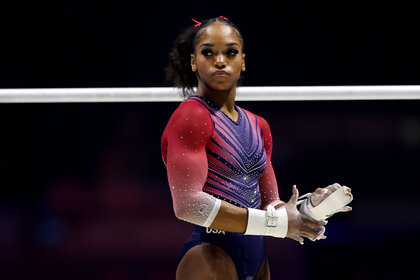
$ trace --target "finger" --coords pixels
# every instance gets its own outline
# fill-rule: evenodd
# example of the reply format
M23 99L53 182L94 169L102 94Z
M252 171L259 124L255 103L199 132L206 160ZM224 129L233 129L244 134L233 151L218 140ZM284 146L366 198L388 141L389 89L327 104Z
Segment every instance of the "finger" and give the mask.
M343 208L339 209L339 212L347 212L352 211L352 207L350 206L344 206Z
M292 239L298 242L302 245L304 244L304 238L298 235L295 235L291 237Z
M324 199L333 193L338 189L335 188L326 188L326 191L324 195Z
M312 233L315 234L324 233L321 231L325 231L325 226L327 223L327 221L326 220L318 221L308 219L305 221L304 219L299 228L299 230Z
M325 230L325 228L323 228L317 231L312 230L314 229L308 228L298 234L307 238L312 241L314 241L322 239L322 236L324 236Z
M293 195L296 197L296 201L299 196L299 192L296 185L294 185L292 191L293 191Z
M319 240L326 239L326 236L324 235L325 231L325 227L324 230L314 238L310 240L312 241L316 241Z
M319 227L324 226L329 222L326 220L322 220L318 221L311 218L307 216L303 215L301 215L302 222L307 225L311 227Z
M344 186L344 191L346 195L352 199L352 195L351 190L350 188Z
M325 198L327 196L333 192L335 190L331 190L327 187L328 188L320 188L320 190L318 194L319 194Z
M348 206L345 206L335 211L328 215L328 217L330 217L335 214L341 212L347 212L352 211L352 207Z
M348 186L343 186L344 189L346 193L351 193L351 188L347 187Z
M314 228L306 226L306 227L301 228L299 235L302 236L306 237L312 241L319 239L319 237L325 233L325 227L318 228Z
M306 227L302 227L298 233L300 235L306 237L311 240L313 241L319 239L325 232L325 227L319 227L315 228L307 226Z
M296 186L297 185L293 185L292 191L292 195L290 199L289 198L289 203L293 203L296 204L299 196L299 192Z
M310 200L313 206L316 206L320 204L325 197L324 193L324 189L319 188L310 196Z
M339 189L340 187L341 189L341 185L337 183L335 183L333 184L329 186L328 185L329 190L331 190L333 192Z
M346 188L345 191L349 191L347 190L350 189L345 186L341 186L340 184L336 183L335 183L331 185L326 188L327 190L328 188L328 193L324 199L328 196L335 192L336 191L341 188ZM348 195L348 192L347 193Z
M314 241L323 240L327 238L325 235L321 235L317 237L310 241L316 242Z
M306 232L301 232L300 231L299 236L304 237L312 241L316 241L317 236L312 234L310 234Z
M322 235L321 235L314 240L315 241L319 240L323 240L327 238L323 233Z
M348 212L352 210L352 207L348 206L345 206L341 208L336 211L336 213L341 212Z

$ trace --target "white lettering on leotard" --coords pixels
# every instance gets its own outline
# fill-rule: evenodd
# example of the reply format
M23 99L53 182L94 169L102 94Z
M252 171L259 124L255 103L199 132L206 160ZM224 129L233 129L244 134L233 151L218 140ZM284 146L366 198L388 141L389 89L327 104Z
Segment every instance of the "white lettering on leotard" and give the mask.
M212 229L210 228L206 228L206 233L210 233L221 234L225 235L225 231L221 230Z

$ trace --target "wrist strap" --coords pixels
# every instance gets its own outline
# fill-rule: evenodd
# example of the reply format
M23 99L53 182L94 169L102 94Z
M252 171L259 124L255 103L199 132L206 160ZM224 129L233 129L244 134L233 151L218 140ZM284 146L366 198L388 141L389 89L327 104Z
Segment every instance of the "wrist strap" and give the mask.
M310 200L310 195L301 205L299 211L303 214L308 216L318 221L326 219L351 202L354 196L348 196L345 192L345 188L339 188L334 192L326 198L318 205L314 207Z
M248 219L247 228L244 235L258 235L279 237L283 238L287 235L288 225L288 221L287 212L284 206L277 209L270 205L267 207L267 211L256 209L248 208Z

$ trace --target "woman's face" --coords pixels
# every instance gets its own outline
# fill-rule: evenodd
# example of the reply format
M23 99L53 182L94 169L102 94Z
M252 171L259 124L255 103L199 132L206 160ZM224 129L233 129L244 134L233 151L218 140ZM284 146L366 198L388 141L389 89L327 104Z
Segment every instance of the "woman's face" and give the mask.
M200 83L204 83L209 88L216 90L229 90L235 87L240 76L241 72L245 70L245 54L242 53L242 41L235 29L225 24L216 21L201 31L202 33L196 44L195 53L191 55L191 60L192 70L198 72L199 86L200 88Z

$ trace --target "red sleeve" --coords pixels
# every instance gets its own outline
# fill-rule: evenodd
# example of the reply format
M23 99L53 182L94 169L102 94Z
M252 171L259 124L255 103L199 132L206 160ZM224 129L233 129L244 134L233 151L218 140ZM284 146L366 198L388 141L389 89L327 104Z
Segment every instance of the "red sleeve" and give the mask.
M207 193L203 192L203 187L207 177L208 167L207 155L205 147L213 130L213 124L207 110L200 105L192 101L187 100L179 106L170 119L164 132L162 139L162 148L163 158L166 165L169 184L172 196L175 215L180 219L196 224L204 226L209 226L214 219L220 207L220 201Z
M277 181L275 175L271 161L272 149L272 137L270 128L266 120L262 117L258 117L263 133L263 141L266 152L267 161L265 170L259 181L259 186L261 194L261 209L266 209L268 205L275 205L281 202L280 198L279 198Z

